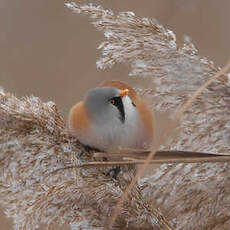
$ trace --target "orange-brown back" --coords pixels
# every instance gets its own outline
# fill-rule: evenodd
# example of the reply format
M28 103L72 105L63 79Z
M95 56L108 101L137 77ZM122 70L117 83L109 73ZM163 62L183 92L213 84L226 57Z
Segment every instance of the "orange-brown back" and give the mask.
M142 119L143 124L146 131L149 137L149 140L151 143L154 137L154 116L152 111L150 107L142 98L138 98L137 102L136 100L136 105L139 110L141 119Z
M99 86L100 87L112 87L117 88L121 90L128 89L129 91L128 95L129 95L131 99L135 104L137 95L135 90L130 86L127 83L120 81L113 80L111 81L102 82Z
M83 100L72 107L69 114L69 124L72 131L80 132L85 131L89 128L90 124L90 123L85 106L84 105Z

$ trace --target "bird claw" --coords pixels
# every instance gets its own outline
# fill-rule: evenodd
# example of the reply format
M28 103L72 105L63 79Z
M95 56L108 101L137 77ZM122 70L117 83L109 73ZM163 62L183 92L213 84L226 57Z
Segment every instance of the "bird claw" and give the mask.
M100 150L96 148L92 147L91 146L82 144L84 148L87 152L92 152L90 151L96 152L100 152Z
M121 170L120 165L119 167L113 168L107 171L106 176L109 176L116 180L117 180L117 177L119 173Z

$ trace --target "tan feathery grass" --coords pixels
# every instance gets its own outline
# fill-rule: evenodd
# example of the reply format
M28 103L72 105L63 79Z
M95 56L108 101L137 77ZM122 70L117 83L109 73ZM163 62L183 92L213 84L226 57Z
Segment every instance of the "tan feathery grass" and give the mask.
M73 2L66 5L77 13L86 14L90 16L95 27L103 31L106 39L99 47L102 51L103 58L97 62L99 68L111 67L114 63L129 63L131 70L130 74L150 78L154 86L154 90L148 89L148 95L155 99L154 109L163 111L167 110L173 119L176 110L181 107L194 91L218 71L212 62L198 56L197 50L191 42L185 43L181 48L176 45L176 38L172 31L167 30L154 19L140 18L131 12L125 12L115 15L110 11L91 5L79 6ZM170 207L173 211L168 211L177 229L204 229L227 225L228 215L224 210L228 209L228 179L228 163L206 163L204 164L164 164L156 171L151 178L145 180L152 184L153 190L149 194L156 199L156 203L166 210ZM228 153L230 137L228 128L230 125L228 117L229 113L229 91L228 80L223 76L209 85L184 114L180 127L182 132L162 146L162 150L185 150L216 153ZM198 181L205 181L206 189L200 190L201 186ZM195 202L203 207L194 206ZM181 200L177 195L182 193ZM209 195L209 191L216 191ZM215 216L215 221L213 221L213 212Z
M0 191L1 203L4 207L7 215L14 218L14 229L37 229L42 223L48 227L54 223L70 225L72 229L100 229L105 226L117 203L134 176L136 171L134 166L122 166L122 170L116 181L105 175L109 167L82 167L95 160L92 153L88 153L81 145L69 132L55 104L51 102L45 103L35 97L31 97L19 99L10 94L1 92L0 97L0 165ZM192 43L187 43L182 47L177 47L175 35L154 20L136 17L132 12L126 12L115 15L110 11L92 5L80 6L73 3L65 4L76 12L91 15L94 25L105 32L106 40L100 47L103 51L103 58L97 62L100 68L111 67L114 63L121 62L130 64L132 75L145 76L151 78L155 86L154 90L148 90L148 95L158 99L158 103L154 105L154 109L162 110L169 109L176 111L199 86L216 73L217 69L212 62L198 56L195 48ZM169 229L173 228L178 229L224 229L230 226L228 214L229 205L229 163L205 163L203 164L162 164L151 177L141 179L130 192L122 207L112 229ZM223 78L219 81L214 81L192 105L185 115L181 126L183 130L180 136L174 138L163 146L165 150L172 149L222 153L229 153L228 124L229 105L228 101L229 95L228 82ZM209 117L209 122L203 123L204 116ZM71 167L67 170L58 170ZM209 135L210 129L213 135ZM164 211L163 215L159 208Z
M14 229L37 229L42 223L48 227L55 223L61 225L69 223L72 229L97 229L104 226L115 205L118 201L125 188L135 173L135 168L131 166L122 166L123 173L118 176L119 180L115 180L106 174L110 167L96 168L83 168L82 165L93 160L93 154L86 151L76 139L69 132L65 124L54 103L50 102L44 103L39 99L35 97L24 98L20 100L15 97L11 94L6 94L2 92L0 95L0 124L1 128L0 143L1 154L0 165L0 176L1 180L0 195L0 202L4 207L8 216L14 217ZM144 187L140 186L136 186L126 203L122 212L115 225L115 229L120 229L125 225L132 229L137 229L141 226L145 229L153 228L166 229L160 226L168 226L168 223L159 210L154 207L153 203L146 201L141 192ZM76 165L78 169L60 170L70 165Z
M164 133L161 136L159 140L155 145L153 149L150 153L148 157L146 159L144 163L138 170L135 176L127 188L124 192L115 209L110 219L109 217L108 224L108 229L111 229L113 224L119 213L121 207L126 198L127 198L128 194L132 189L137 182L139 178L143 175L144 171L147 167L151 160L154 156L156 152L162 144L166 141L172 131L175 127L185 111L196 98L201 94L204 89L208 87L211 83L222 75L226 73L230 67L230 61L228 61L228 62L224 68L219 72L212 77L207 81L193 93L193 94L188 100L176 114L175 118L169 123L168 127ZM202 163L202 159L197 162Z

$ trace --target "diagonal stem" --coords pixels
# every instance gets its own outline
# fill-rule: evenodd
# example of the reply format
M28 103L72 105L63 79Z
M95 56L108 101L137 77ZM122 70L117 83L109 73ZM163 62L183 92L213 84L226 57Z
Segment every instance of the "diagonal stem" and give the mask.
M181 108L176 114L175 118L170 123L168 126L167 130L162 134L159 140L156 144L152 151L146 159L144 164L139 168L136 175L132 180L131 182L122 195L115 208L112 215L111 216L108 221L108 225L104 228L108 230L112 228L113 224L117 217L119 213L121 207L123 203L127 197L129 192L134 186L143 173L149 163L151 159L155 154L157 150L164 141L169 137L170 133L176 125L179 120L185 111L189 106L201 93L205 88L222 75L226 73L226 72L230 67L230 59L225 66L224 68L223 68L217 73L208 80L196 90L193 94Z

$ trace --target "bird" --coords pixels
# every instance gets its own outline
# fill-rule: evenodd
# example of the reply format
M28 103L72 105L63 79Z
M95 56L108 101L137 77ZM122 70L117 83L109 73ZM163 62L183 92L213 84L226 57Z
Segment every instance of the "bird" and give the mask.
M121 152L122 149L130 148L133 149L146 149L152 146L154 135L154 116L149 104L141 97L136 92L131 86L124 82L116 80L103 82L97 87L89 90L83 100L74 105L70 110L68 120L70 130L83 145L102 151L112 153Z

